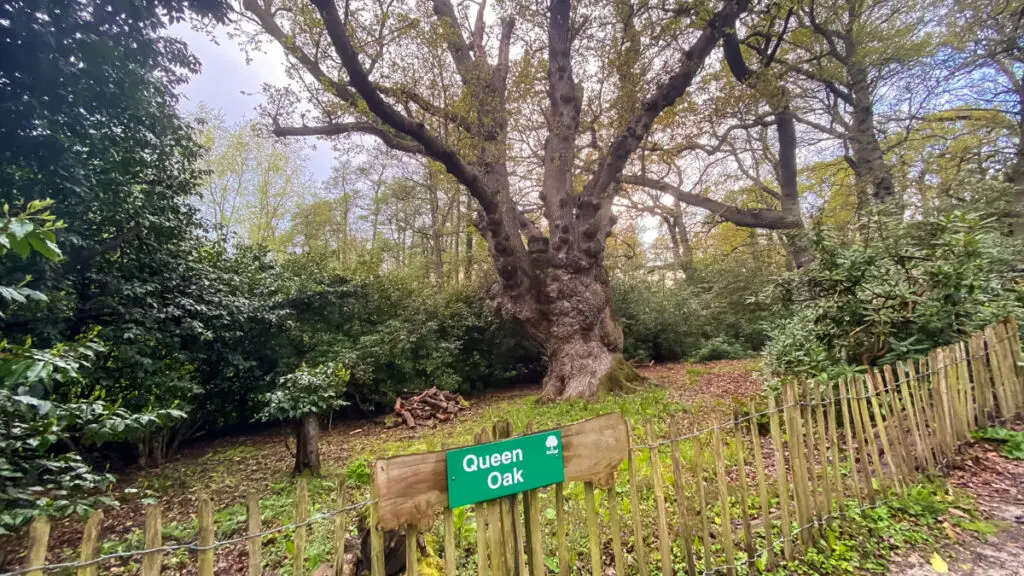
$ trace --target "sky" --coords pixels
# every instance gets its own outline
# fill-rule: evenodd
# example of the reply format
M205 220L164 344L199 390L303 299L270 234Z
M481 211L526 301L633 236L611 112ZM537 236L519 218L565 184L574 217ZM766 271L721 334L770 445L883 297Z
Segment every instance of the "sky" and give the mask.
M285 54L277 44L266 43L260 52L252 54L252 62L247 64L245 56L238 42L228 37L226 28L220 27L214 31L214 39L209 38L205 33L194 31L186 24L176 24L170 28L170 34L186 41L202 64L202 72L192 78L190 82L180 90L182 97L178 107L184 112L192 111L199 103L221 110L229 123L256 117L256 108L263 100L262 83L285 84L287 80L284 71ZM316 149L309 150L310 167L319 181L327 177L334 162L334 153L328 143L309 139L308 143Z

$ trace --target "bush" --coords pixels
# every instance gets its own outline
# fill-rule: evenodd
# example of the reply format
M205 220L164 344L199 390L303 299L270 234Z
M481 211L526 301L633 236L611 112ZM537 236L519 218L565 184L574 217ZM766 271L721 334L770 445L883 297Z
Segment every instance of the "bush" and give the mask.
M346 384L349 378L349 373L342 365L328 363L314 368L307 368L304 364L295 372L278 378L277 388L267 396L265 408L260 412L260 418L269 421L277 420L288 421L300 419L307 415L324 413L347 404L343 399Z
M811 239L818 258L814 264L778 281L762 295L783 320L772 328L764 367L771 375L823 375L846 367L882 364L917 356L937 346L949 344L987 325L1024 311L1020 269L1021 245L1004 235L1005 226L996 220L956 210L948 215L913 221L882 213L873 215L869 231L852 243L826 230L816 230Z
M676 361L699 357L712 340L718 339L734 349L729 351L730 357L749 356L751 352L760 350L765 342L764 326L768 317L768 309L762 301L751 301L775 272L771 265L754 258L736 256L723 261L701 263L685 278L680 275L663 277L646 273L620 275L614 278L612 284L613 309L623 325L625 355L628 359L644 361Z
M722 337L716 337L707 342L698 350L693 359L698 362L708 362L720 360L725 360L738 359L754 355L751 351L740 344Z

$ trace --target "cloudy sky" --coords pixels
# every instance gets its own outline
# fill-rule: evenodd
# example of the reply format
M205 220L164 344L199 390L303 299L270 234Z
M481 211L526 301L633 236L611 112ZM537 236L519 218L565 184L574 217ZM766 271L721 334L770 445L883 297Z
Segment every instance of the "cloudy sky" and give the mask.
M255 117L255 109L262 99L261 87L263 83L280 84L285 83L283 51L275 44L266 44L261 53L252 54L252 62L248 64L237 41L230 39L225 28L217 29L214 41L203 33L194 31L186 24L177 24L170 29L171 34L186 41L193 52L202 62L202 72L191 79L190 83L181 90L182 98L180 106L184 112L189 112L202 102L211 107L221 110L229 122ZM308 140L309 144L316 147L309 151L310 166L319 181L327 177L335 155L327 143Z

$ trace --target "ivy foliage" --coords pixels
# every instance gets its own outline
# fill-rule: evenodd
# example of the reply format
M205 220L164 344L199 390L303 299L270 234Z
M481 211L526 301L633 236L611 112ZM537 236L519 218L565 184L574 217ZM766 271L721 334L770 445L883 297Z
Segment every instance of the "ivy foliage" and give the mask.
M810 238L818 257L814 264L775 281L761 296L781 319L772 330L765 358L765 370L771 375L824 375L853 366L883 364L920 355L937 346L949 344L987 325L1024 311L1020 243L1005 235L1006 222L977 213L957 210L922 220L910 220L880 212L873 215L868 232L850 240L826 229L819 229Z

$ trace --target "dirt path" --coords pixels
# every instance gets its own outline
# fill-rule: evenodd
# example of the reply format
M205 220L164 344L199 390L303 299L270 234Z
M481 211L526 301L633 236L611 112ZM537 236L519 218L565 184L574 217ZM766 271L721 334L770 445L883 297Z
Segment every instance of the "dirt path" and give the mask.
M942 545L939 550L916 550L894 560L891 565L890 574L910 576L934 576L937 572L930 563L932 551L936 553L948 564L949 575L1024 576L1024 461L1006 459L998 454L999 446L991 443L976 443L967 448L967 458L950 474L950 484L971 494L976 498L978 509L992 522L999 527L999 531L982 541L975 536L951 529L956 543Z

